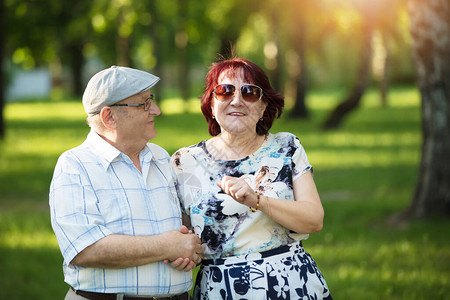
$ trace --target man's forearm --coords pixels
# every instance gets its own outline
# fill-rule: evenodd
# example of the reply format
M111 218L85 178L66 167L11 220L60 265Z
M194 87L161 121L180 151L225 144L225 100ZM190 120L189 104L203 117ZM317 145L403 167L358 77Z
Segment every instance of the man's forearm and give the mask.
M143 236L110 235L103 238L81 251L72 261L73 264L85 267L98 268L106 268L117 269L138 266L165 260L169 261L173 261L179 258L187 258L195 263L201 262L201 253L203 253L203 248L200 240L197 235L188 232L188 230L183 225L180 231L176 230L169 231L159 235Z
M164 241L160 235L150 236L137 236L115 235L109 235L86 248L75 257L72 261L73 264L85 267L118 269L143 265L163 260L164 258Z

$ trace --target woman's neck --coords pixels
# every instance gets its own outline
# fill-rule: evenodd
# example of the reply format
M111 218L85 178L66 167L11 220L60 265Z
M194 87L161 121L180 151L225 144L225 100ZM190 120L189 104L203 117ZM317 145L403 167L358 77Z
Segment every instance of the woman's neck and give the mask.
M255 133L250 135L233 135L226 133L222 133L217 136L207 141L206 145L208 150L213 157L217 159L224 160L236 160L244 158L255 152L262 144L266 138L265 134L261 136Z

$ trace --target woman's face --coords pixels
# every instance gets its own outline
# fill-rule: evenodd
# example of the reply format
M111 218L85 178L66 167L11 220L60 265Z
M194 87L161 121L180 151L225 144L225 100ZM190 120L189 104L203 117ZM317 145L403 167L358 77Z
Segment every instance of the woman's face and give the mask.
M235 86L235 90L234 94L230 99L223 101L218 100L213 94L212 109L213 115L221 128L221 132L226 132L230 134L256 134L256 124L263 115L266 108L267 104L260 99L254 102L245 101L242 97L240 90L242 86L250 83L245 81L242 69L237 71L231 78L226 71L219 76L218 85L223 84L231 84Z

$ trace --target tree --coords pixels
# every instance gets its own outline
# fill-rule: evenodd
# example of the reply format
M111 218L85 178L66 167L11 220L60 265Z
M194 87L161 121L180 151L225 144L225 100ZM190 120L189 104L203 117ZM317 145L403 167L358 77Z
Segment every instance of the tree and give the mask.
M56 24L52 24L58 28L57 33L59 44L59 51L58 55L61 57L63 65L68 66L71 73L72 89L72 94L77 97L82 95L84 88L82 78L84 62L83 48L88 39L91 35L91 30L90 21L87 17L90 7L89 3L85 1L75 1L62 4L58 1L54 5L54 11Z
M160 45L162 42L160 31L160 23L162 23L159 18L159 14L156 3L155 1L148 1L143 4L147 5L146 9L149 13L151 17L152 22L148 25L149 35L150 39L154 41L154 45ZM162 56L163 50L159 47L154 47L153 52L156 61L154 66L154 70L157 76L162 76L163 71L162 64L163 57ZM157 84L151 89L156 95L157 99L161 97L161 84Z
M216 16L211 19L211 26L219 40L219 47L218 51L219 57L230 58L234 53L234 48L236 45L243 28L245 27L252 14L257 13L261 6L261 2L254 0L247 0L244 5L242 1L232 0L226 1L209 1L207 5L207 9L211 15Z
M5 126L4 115L5 95L4 88L5 84L4 75L4 65L3 67L5 48L5 28L4 21L5 9L4 0L0 0L0 139L3 139L5 135Z
M187 110L189 97L190 97L190 90L191 78L189 74L190 73L189 50L189 37L187 31L187 13L189 9L190 0L178 0L177 22L177 26L175 36L175 41L177 57L178 72L177 77L182 99L184 101L186 110Z
M360 21L361 33L355 35L360 46L359 59L359 63L354 82L348 94L342 102L335 107L324 121L322 127L326 129L337 128L348 114L359 106L364 93L371 80L370 72L374 49L374 42L378 36L380 41L385 52L381 66L377 58L377 73L374 79L378 80L383 106L386 106L388 86L388 68L391 58L390 50L388 45L396 44L398 39L400 39L399 28L397 25L399 14L403 7L403 0L355 1L349 1L348 5L356 10L360 16Z
M299 71L296 77L296 90L294 106L290 114L290 117L295 118L307 118L309 115L309 113L305 102L308 85L308 77L306 65L306 39L305 35L306 31L306 24L305 19L306 15L305 11L307 10L301 8L299 9L292 9L293 17L295 28L292 33L293 39L294 48L296 52L299 57Z
M372 50L371 44L373 33L373 11L369 5L367 5L362 8L364 17L361 29L361 35L359 40L361 44L358 69L354 83L349 93L343 101L335 107L327 117L322 126L325 129L337 128L341 123L345 116L359 106L360 103L365 90L369 82L370 76L370 66Z
M435 215L450 217L450 59L450 5L447 0L410 0L409 4L410 20L410 30L412 38L412 46L419 88L422 100L422 131L423 135L422 148L422 154L416 190L411 204L405 215L410 218L416 218Z

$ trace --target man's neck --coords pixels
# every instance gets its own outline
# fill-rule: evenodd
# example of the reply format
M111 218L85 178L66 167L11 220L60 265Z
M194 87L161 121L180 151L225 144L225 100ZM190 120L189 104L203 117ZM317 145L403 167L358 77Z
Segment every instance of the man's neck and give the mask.
M115 132L103 132L101 133L97 132L98 135L118 150L129 157L137 169L142 173L139 156L141 151L145 147L146 143L144 145L136 143L132 143L132 142L125 139L120 139Z

